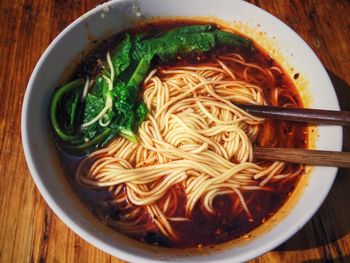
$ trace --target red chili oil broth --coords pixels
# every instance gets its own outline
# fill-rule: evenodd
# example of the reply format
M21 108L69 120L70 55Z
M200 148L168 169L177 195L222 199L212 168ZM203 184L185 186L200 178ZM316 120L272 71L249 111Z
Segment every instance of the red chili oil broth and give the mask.
M232 240L247 234L266 221L281 208L295 188L301 176L296 176L288 180L268 183L265 190L241 191L245 199L252 217L250 219L235 194L218 196L214 200L215 214L207 213L199 200L193 211L191 221L179 222L170 222L173 228L180 238L178 241L169 240L152 226L152 217L147 221L150 227L139 233L130 235L131 237L147 243L163 246L181 248L210 246ZM213 61L220 55L229 52L234 52L239 54L248 62L264 67L274 67L279 68L281 73L274 72L276 82L274 86L266 80L260 83L265 98L268 104L272 104L272 92L275 87L280 88L287 95L280 98L281 105L293 102L293 107L303 107L301 98L292 82L276 61L255 44L252 52L245 49L223 47L202 55L187 56L183 58L179 57L165 63L157 61L154 67L164 68L200 64ZM73 178L77 166L82 157L73 157L60 150L61 161L70 182L82 201L95 216L101 219L107 216L118 221L118 207L107 206L105 201L112 197L106 188L97 190L79 187ZM260 146L270 146L306 148L307 144L307 125L275 120L266 120L262 126L256 144ZM94 74L100 69L98 60L105 57L107 50L116 46L123 34L121 33L107 40L105 40L78 65L74 78ZM134 28L127 32L134 33L145 32L149 35L155 35L161 31L170 29L174 27L192 24L201 24L191 21L165 21ZM175 190L178 198L178 205L175 216L184 216L186 201L186 195L179 185ZM288 169L296 170L299 166L290 164ZM264 166L270 163L256 161Z

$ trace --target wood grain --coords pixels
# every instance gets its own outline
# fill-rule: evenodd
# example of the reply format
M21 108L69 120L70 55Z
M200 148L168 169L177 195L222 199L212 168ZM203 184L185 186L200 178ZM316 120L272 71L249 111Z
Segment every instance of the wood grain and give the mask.
M296 163L319 166L324 166L339 167L350 168L350 152L340 152L319 150L315 150L294 148L285 148L275 147L271 148L267 147L254 147L253 152L254 158L258 159L267 160L288 162L292 163Z
M20 116L23 97L30 74L43 51L58 33L72 21L101 2L96 0L69 1L57 0L15 0L11 1L1 0L0 5L0 175L0 262L124 262L116 258L110 256L85 242L65 226L48 207L37 190L28 171L23 154L20 136ZM342 110L350 111L350 45L350 2L346 0L307 0L303 1L289 0L274 0L266 1L252 0L251 2L276 16L293 28L314 50L328 71L340 100ZM340 169L335 184L325 202L311 221L289 240L278 248L250 262L350 262L350 204L349 199L350 169ZM350 129L345 127L344 150L350 151Z
M237 104L234 105L253 115L258 116L275 119L292 121L297 122L302 122L314 124L327 124L345 126L350 126L350 112L346 111L339 111L319 109L300 108L282 107L271 106L263 105L259 105Z

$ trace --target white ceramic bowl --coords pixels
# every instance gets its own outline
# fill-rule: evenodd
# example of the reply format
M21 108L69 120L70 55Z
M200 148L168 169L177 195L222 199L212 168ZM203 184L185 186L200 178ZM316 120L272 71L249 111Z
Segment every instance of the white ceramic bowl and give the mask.
M49 128L48 114L50 98L55 87L62 83L63 78L67 78L67 65L72 64L81 52L92 46L90 40L109 36L142 20L154 17L205 17L218 18L235 28L251 35L274 56L280 59L291 75L293 70L287 66L291 64L295 72L299 72L304 82L297 83L304 99L308 96L308 107L339 110L336 96L329 78L323 66L309 47L297 34L279 20L262 10L245 2L230 0L142 0L138 1L123 0L109 2L97 7L79 18L58 35L46 50L35 67L27 87L22 112L22 138L26 159L33 178L39 190L50 207L65 224L89 243L117 257L134 262L174 261L209 262L239 262L253 258L274 248L289 238L308 221L320 206L332 185L337 169L326 167L316 167L308 178L307 185L303 190L294 206L287 211L286 215L269 229L248 242L215 253L209 252L207 256L200 253L189 257L182 253L170 253L143 245L109 229L92 216L78 199L66 179L60 166L57 152ZM342 128L333 126L323 126L318 128L318 138L314 146L319 149L341 150L342 142Z

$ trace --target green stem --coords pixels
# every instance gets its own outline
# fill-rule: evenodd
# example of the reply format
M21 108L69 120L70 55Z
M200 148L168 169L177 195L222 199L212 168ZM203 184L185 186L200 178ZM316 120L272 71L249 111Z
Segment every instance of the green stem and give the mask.
M105 130L96 136L91 140L88 142L78 145L70 145L62 144L61 147L66 150L72 152L83 152L91 148L101 142L106 138L109 136L112 131L112 129L110 128L106 128Z
M58 137L62 140L66 142L70 142L79 139L79 135L70 135L65 133L59 126L57 118L57 108L60 100L64 94L76 88L83 87L85 82L84 79L77 79L67 84L55 91L51 104L50 111L50 116L52 125L55 132Z

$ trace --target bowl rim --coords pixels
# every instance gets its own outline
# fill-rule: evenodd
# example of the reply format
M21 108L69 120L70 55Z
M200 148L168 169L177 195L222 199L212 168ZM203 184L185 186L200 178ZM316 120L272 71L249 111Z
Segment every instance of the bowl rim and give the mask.
M109 244L93 236L79 224L72 220L68 213L56 202L54 197L47 189L39 176L39 170L32 156L32 148L30 145L30 137L27 132L28 118L28 108L30 95L33 91L33 85L38 77L38 73L47 56L60 40L87 17L99 12L108 7L125 0L113 0L97 6L80 16L67 26L64 30L59 33L49 45L39 59L32 73L26 88L22 106L21 117L21 134L23 147L26 161L31 175L40 193L48 205L58 217L67 226L80 237L97 248L102 250L109 254L126 260L133 261L143 260L143 262L154 262L159 260L146 259L132 253L123 250ZM335 169L327 189L324 190L327 194L317 199L317 204L310 213L299 217L300 224L285 231L284 235L277 237L272 241L265 244L259 247L252 252L246 252L236 256L235 260L244 261L260 255L274 248L278 245L285 241L301 229L300 228L306 224L319 208L322 204L327 196L333 184L338 169ZM332 83L323 65L314 52L304 40L285 23L271 14L257 6L240 0L236 0L241 4L249 6L257 11L263 13L276 22L280 24L291 34L305 45L310 50L314 60L318 62L325 75L333 88ZM340 148L343 143L343 131L341 128L339 140ZM231 262L231 258L217 260L219 262ZM334 88L330 91L335 94L333 95L337 98ZM339 111L339 101L335 106ZM159 262L164 262L160 258Z

